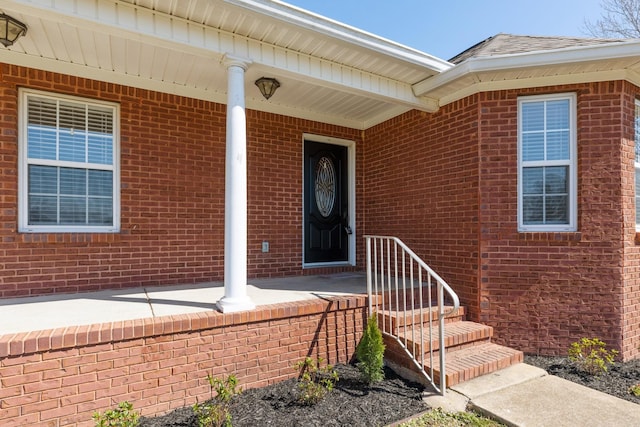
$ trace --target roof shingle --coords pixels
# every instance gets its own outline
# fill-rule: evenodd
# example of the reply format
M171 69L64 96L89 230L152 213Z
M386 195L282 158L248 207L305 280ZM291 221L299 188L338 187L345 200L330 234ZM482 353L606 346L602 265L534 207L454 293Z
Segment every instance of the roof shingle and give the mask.
M526 36L499 33L480 42L450 59L449 62L458 64L470 58L477 57L484 57L500 55L523 53L581 46L587 46L626 41L630 39L581 38L577 37Z

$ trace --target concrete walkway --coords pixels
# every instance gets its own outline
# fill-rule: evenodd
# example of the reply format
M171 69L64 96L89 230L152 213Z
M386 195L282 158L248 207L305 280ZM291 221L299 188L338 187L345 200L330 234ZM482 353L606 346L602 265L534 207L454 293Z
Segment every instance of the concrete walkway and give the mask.
M521 363L485 376L477 378L453 387L444 398L437 395L429 395L424 400L433 408L441 407L444 411L457 412L470 408L502 422L509 426L540 427L640 427L640 405L605 394L561 378L547 374L543 369Z

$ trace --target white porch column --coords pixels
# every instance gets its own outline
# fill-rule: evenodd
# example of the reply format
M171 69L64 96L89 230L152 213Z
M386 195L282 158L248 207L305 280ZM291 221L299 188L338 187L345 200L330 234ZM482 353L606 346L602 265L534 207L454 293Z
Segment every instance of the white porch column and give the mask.
M228 84L226 129L225 198L224 285L225 296L217 302L217 308L223 312L234 312L254 309L255 305L247 295L247 180L246 127L244 84L244 73L250 63L249 60L226 55L222 62L227 68Z

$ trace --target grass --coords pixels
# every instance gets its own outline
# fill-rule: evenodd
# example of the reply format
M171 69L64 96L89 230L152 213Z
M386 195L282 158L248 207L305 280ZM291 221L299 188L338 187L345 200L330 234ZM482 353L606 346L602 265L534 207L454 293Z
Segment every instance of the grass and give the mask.
M439 408L430 411L421 416L400 425L399 427L504 427L504 425L498 422L471 412L448 413Z

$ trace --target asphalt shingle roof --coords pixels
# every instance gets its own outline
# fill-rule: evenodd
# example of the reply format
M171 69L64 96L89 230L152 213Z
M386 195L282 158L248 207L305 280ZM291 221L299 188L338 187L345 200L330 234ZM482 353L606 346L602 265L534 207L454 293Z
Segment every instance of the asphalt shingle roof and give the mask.
M618 42L624 41L629 39L582 38L576 37L525 36L500 33L496 35L488 38L460 53L449 60L450 63L458 64L470 58L533 52L580 46L586 46Z

